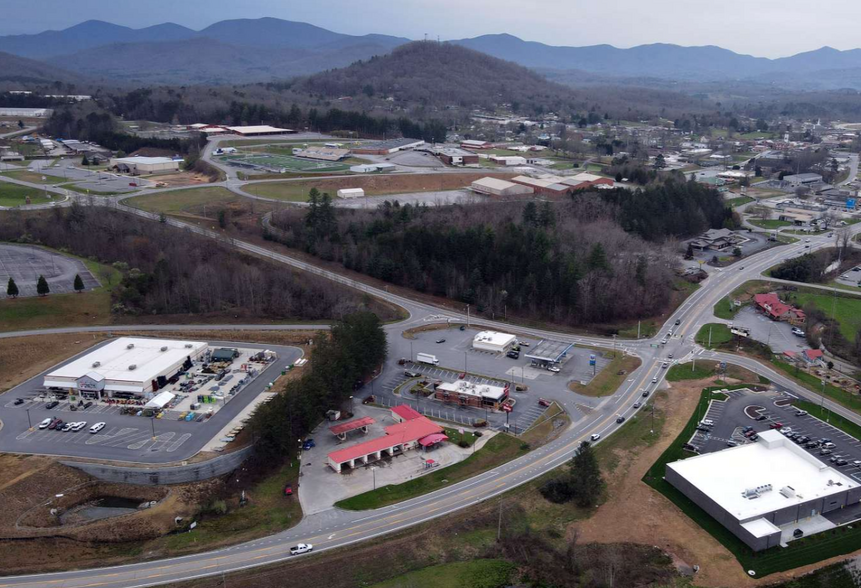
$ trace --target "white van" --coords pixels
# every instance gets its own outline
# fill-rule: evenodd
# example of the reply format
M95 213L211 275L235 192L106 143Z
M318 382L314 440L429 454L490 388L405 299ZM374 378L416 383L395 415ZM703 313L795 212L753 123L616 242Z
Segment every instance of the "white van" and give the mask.
M102 430L105 426L107 424L103 422L99 422L95 424L90 428L90 434L95 434Z

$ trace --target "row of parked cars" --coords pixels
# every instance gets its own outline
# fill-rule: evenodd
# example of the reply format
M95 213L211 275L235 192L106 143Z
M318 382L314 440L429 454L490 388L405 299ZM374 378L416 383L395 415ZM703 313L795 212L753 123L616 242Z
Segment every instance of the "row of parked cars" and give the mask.
M62 419L53 417L48 417L39 423L39 429L55 430L65 432L78 432L87 426L87 421L70 422L64 422ZM95 434L102 430L107 424L103 422L99 422L91 426L89 430L91 434Z

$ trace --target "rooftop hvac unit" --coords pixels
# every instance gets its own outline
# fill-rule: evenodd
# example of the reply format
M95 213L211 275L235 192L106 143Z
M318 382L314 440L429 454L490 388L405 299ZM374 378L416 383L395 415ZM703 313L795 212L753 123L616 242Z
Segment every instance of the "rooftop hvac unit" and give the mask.
M160 349L161 352L166 352L168 349L168 347L166 346L162 346Z
M753 499L758 498L764 493L772 490L772 484L765 484L755 487L746 489L742 492L742 496L749 499Z
M93 368L96 368L101 366L101 362L99 361L95 361L92 365Z
M137 367L137 365L135 364L131 364L128 369L131 371L135 370Z
M795 495L795 489L790 486L786 486L782 488L781 488L779 492L780 494L786 498L793 498Z
M129 349L133 349L135 345L133 344L135 343L129 343L126 348Z

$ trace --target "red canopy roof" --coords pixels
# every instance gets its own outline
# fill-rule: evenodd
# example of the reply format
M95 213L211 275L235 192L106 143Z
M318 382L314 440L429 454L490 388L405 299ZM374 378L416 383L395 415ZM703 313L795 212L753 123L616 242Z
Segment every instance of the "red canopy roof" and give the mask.
M330 430L333 434L338 435L346 433L372 424L376 421L371 417L364 417L343 423L330 427Z
M427 447L443 441L448 440L448 438L445 434L441 433L435 433L419 439L419 444L423 447Z
M413 420L422 416L421 414L414 409L408 405L399 405L392 408L390 411L405 421Z
M328 455L329 459L336 463L342 463L386 449L421 439L431 434L441 432L442 428L425 417L421 416L412 420L385 427L386 435L378 438L372 439L356 445L335 451Z

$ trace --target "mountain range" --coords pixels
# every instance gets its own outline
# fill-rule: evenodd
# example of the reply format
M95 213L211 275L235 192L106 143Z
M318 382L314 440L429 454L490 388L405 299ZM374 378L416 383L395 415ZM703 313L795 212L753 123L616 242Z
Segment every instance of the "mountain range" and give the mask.
M385 54L410 40L402 37L374 34L358 36L338 33L309 24L272 18L224 20L197 31L170 22L137 30L93 19L63 30L27 35L0 36L0 51L99 79L141 83L241 83L277 80L337 68L371 56ZM492 34L449 42L538 70L569 71L575 70L603 78L645 78L705 82L728 80L751 81L798 89L861 88L861 49L841 51L829 47L776 59L744 55L716 46L687 47L658 43L622 49L607 45L570 47L523 40L508 34Z

